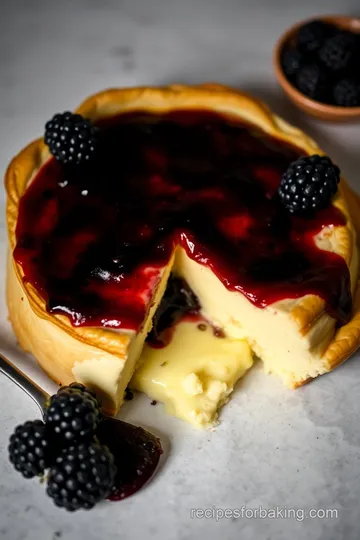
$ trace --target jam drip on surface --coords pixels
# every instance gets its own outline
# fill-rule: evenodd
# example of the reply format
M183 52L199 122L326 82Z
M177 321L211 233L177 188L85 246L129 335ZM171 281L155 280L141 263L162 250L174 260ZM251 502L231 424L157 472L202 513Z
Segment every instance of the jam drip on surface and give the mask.
M334 207L319 211L312 219L289 216L275 195L282 173L301 154L299 150L276 140L255 127L233 122L215 114L202 111L178 111L162 115L130 114L99 122L100 148L94 161L84 168L66 168L51 158L41 169L20 202L15 259L22 265L25 278L44 296L49 312L66 314L74 325L105 326L138 330L146 314L147 306L160 279L163 266L168 262L175 245L181 245L192 259L210 267L228 289L241 292L260 309L283 298L299 298L306 294L316 294L325 300L328 312L341 323L347 321L351 312L351 299L349 271L343 259L337 255L317 248L314 238L324 227L345 225L345 217Z
M116 419L106 418L99 426L97 435L101 443L106 445L114 456L117 468L117 472L112 491L108 498L113 501L121 500L137 492L149 479L154 473L158 464L162 451L160 440L142 428L134 426Z

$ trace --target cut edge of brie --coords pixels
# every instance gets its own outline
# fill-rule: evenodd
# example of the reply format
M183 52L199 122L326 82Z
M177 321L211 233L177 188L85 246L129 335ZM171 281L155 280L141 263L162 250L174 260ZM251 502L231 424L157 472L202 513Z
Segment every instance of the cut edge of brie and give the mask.
M164 294L174 261L174 254L171 259L160 275L158 283L152 297L148 311L141 328L137 333L131 331L131 339L125 360L118 362L113 358L106 360L100 360L96 358L89 358L75 363L72 371L75 379L85 385L95 389L102 401L106 400L108 395L113 395L117 410L122 405L124 398L126 388L140 360L146 337L152 328L153 320L156 310Z
M121 332L131 337L126 356L111 354L70 336L49 320L39 318L33 310L15 273L13 259L9 256L7 294L10 318L22 348L36 353L37 360L50 377L61 384L68 384L75 380L93 388L98 392L105 411L112 414L121 406L126 388L136 369L147 363L148 346L142 351L146 337L151 329L153 317L164 293L171 272L183 277L198 298L205 318L224 330L228 340L245 343L263 362L265 371L279 376L288 387L294 388L305 381L329 370L326 359L322 354L334 334L335 321L324 312L307 334L302 334L290 314L297 300L286 300L261 309L255 307L239 292L229 291L210 269L189 258L183 248L177 248L163 272L154 292L146 318L140 332ZM208 427L216 421L217 409L227 400L237 379L244 374L240 372L226 388L217 386L217 405L194 408L192 422L187 412L175 411L176 416L184 417L194 425ZM152 398L162 400L152 392L147 392ZM191 377L184 384L190 387L193 382ZM170 354L169 346L163 349L163 354ZM240 367L243 361L240 357L238 363ZM194 387L200 389L199 381ZM187 375L196 372L192 369Z
M180 248L177 253L177 258L175 264L175 270L179 276L183 277L199 300L202 314L214 324L225 330L226 335L233 339L246 339L254 353L263 361L265 371L279 376L287 387L293 388L310 378L315 377L329 370L322 355L333 335L335 330L335 320L325 312L321 314L316 323L307 333L301 333L291 313L298 300L294 299L287 299L260 309L251 303L242 293L228 290L209 268L196 262L188 257L184 249Z

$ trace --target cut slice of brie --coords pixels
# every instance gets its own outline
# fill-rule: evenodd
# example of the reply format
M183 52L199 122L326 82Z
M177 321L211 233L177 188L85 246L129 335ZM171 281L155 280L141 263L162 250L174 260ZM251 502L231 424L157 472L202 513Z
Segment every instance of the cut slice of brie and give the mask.
M103 404L108 408L109 396L111 396L110 407L115 403L115 410L119 409L123 402L126 388L138 362L146 337L152 328L153 318L164 294L173 264L174 255L168 264L161 272L148 303L149 307L146 317L139 332L131 331L127 332L121 331L122 334L128 334L130 339L125 359L113 357L107 360L102 358L101 362L96 358L89 358L75 364L72 370L75 380L80 382L86 386L93 388L97 393ZM116 330L114 332L121 332Z

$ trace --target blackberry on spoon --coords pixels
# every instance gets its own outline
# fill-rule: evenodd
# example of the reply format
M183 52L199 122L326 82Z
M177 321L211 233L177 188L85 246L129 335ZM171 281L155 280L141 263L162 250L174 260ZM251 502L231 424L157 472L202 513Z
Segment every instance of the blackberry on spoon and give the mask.
M64 508L70 511L75 511L81 509L90 509L103 499L107 497L112 489L117 469L114 461L114 457L107 447L100 444L94 441L89 444L83 444L63 450L57 458L49 473L47 490L47 494L51 497L56 505Z
M95 393L79 383L73 383L69 386L61 387L57 393L50 398L49 404L45 412L44 419L49 429L60 443L67 444L87 439L89 440L93 436L102 416L99 402L96 397Z
M26 478L31 478L43 474L46 468L50 466L53 456L51 445L45 424L39 419L34 421L28 421L21 425L17 426L10 438L10 443L8 448L9 452L9 459L15 469L19 472Z

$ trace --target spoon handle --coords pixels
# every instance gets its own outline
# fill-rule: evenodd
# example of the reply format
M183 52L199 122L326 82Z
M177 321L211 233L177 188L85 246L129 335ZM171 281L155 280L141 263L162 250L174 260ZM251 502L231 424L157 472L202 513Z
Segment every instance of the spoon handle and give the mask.
M35 402L38 406L43 414L44 414L45 403L50 396L43 390L34 382L8 360L4 355L0 353L0 372L7 376L11 380L30 396Z

